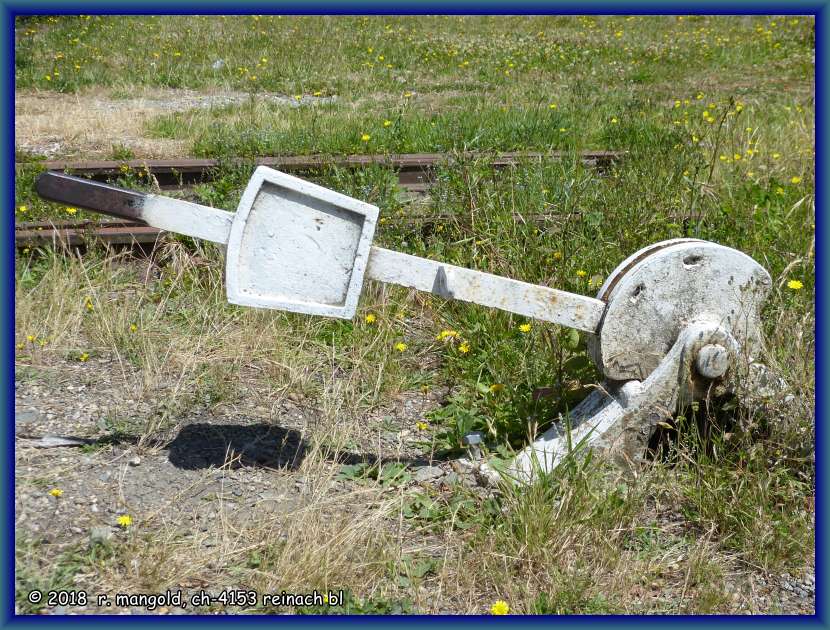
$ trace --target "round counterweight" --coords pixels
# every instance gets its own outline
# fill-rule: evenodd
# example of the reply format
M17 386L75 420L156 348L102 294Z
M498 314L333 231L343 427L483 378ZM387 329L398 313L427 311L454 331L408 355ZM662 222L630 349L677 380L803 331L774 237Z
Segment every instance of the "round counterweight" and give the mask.
M608 304L598 333L589 337L589 353L608 380L645 380L666 355L678 337L680 330L692 322L704 320L713 322L730 333L737 343L742 357L749 359L756 356L760 346L759 310L771 287L771 279L766 270L746 254L715 243L690 239L677 239L652 245L639 251L621 263L605 282L596 297ZM730 355L724 349L723 353L708 349L697 363L698 371L707 378L717 378L727 372Z

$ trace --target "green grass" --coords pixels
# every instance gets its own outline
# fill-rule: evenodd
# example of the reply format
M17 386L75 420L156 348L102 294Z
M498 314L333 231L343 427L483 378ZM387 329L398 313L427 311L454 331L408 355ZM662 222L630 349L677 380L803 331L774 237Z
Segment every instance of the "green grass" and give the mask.
M814 273L813 21L802 17L341 17L108 17L40 19L18 23L17 86L21 90L85 91L104 88L113 100L159 88L239 90L251 95L243 104L163 114L148 123L146 136L185 140L190 154L217 157L312 153L564 150L567 155L495 170L486 156L440 166L428 198L412 203L389 170L322 168L315 181L381 207L378 245L592 296L622 259L656 241L687 235L743 250L771 272L774 287L763 313L766 361L798 396L749 406L739 399L715 409L688 410L666 434L663 454L636 479L622 479L598 460L565 466L522 493L504 488L493 498L459 488L413 494L396 488L410 473L397 464L353 465L339 469L340 478L383 493L403 492L393 519L447 544L441 565L392 547L367 560L354 575L370 568L389 588L355 593L353 611L407 610L417 586L437 580L453 586L458 610L486 610L495 598L507 598L514 611L539 613L720 612L730 609L725 576L747 566L772 571L799 568L811 557L814 533L808 505L814 482ZM582 398L601 377L587 359L584 334L484 308L368 283L355 321L346 322L243 309L224 303L221 255L215 248L171 236L157 258L158 278L144 282L99 249L82 259L40 251L20 252L16 269L17 360L34 367L52 357L117 354L145 376L147 397L167 380L183 384L173 401L141 421L114 419L116 430L146 437L165 431L185 409L237 400L251 363L262 366L258 387L271 395L296 394L333 417L343 414L359 423L401 392L452 386L452 398L428 417L423 449L457 455L465 431L484 430L489 452L505 455ZM16 184L17 220L91 217L38 199L32 191L38 156L20 155ZM188 193L196 201L233 211L253 166L222 161L214 180ZM618 149L627 155L605 170L586 167L575 156L581 149ZM268 94L337 96L332 102L292 106L267 100ZM257 547L266 569L283 571L288 552ZM631 598L652 584L675 588L669 602ZM127 170L118 183L151 190L145 176ZM113 142L113 158L126 161L134 149Z

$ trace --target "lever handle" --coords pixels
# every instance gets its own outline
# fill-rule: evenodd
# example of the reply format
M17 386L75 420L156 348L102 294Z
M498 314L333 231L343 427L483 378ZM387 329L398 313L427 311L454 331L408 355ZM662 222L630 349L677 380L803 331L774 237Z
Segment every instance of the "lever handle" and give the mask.
M36 182L36 192L45 199L74 206L116 217L142 221L141 214L147 195L140 192L120 188L106 184L53 171L47 171L40 175Z
M223 244L227 243L234 214L229 212L169 197L125 189L87 179L47 170L36 181L36 192L42 197L52 201L68 204L107 215L144 222L158 228Z

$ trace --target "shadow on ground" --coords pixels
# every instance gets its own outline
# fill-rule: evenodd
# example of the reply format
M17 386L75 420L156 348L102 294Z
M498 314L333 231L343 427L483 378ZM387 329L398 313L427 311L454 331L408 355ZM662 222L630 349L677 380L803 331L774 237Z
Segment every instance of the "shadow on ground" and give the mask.
M189 470L229 466L233 468L253 466L296 470L305 456L306 444L299 431L267 424L241 425L221 425L205 423L196 423L185 426L169 444L169 461L176 467Z
M223 424L195 423L183 427L177 436L167 444L169 461L177 468L192 470L215 467L220 468L260 467L293 470L297 469L305 457L307 444L299 431L262 423L244 426ZM332 451L323 454L326 459L342 464L375 464L379 459L375 454ZM447 458L418 456L414 457L392 457L385 461L395 461L412 466L424 466Z

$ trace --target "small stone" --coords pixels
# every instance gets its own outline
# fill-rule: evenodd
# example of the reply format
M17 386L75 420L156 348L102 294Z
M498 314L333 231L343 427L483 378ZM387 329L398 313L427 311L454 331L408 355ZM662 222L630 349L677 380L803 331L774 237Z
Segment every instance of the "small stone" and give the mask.
M443 481L447 485L453 485L459 482L459 475L454 471L447 474Z
M435 466L428 466L417 469L414 476L414 480L418 482L423 482L438 478L444 475L444 471L442 468Z
M135 456L128 461L129 466L139 466L141 463L141 459L139 456Z
M35 410L28 410L16 411L15 416L15 422L20 423L30 422L34 422L42 419L42 414Z
M90 532L90 544L98 544L109 541L113 535L112 528L107 526L94 526Z

